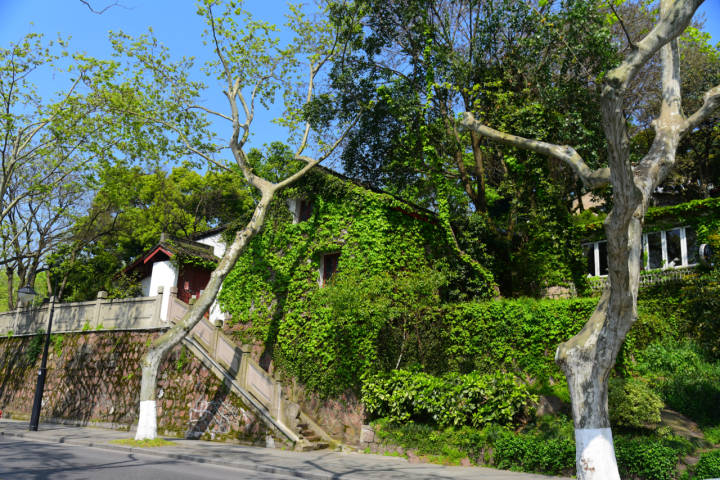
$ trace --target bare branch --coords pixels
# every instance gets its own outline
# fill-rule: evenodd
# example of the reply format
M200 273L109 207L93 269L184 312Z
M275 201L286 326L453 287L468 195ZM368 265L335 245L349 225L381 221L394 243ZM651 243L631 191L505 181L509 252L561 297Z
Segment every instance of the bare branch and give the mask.
M361 115L357 115L353 121L349 124L329 149L322 155L316 159L297 154L295 155L295 159L305 161L306 165L300 170L291 176L273 186L274 191L279 190L291 184L304 175L306 172L326 159L331 155L347 136L351 130L357 123Z
M214 18L212 11L212 6L208 6L208 14L210 22L215 49L219 59L222 64L227 79L229 88L232 84L232 76L229 68L223 55L222 55L217 37Z
M704 102L702 106L685 121L682 127L682 134L690 132L696 128L711 115L713 111L720 107L720 86L719 84L705 93L704 98Z
M461 121L462 126L492 140L509 145L552 157L562 161L572 168L588 189L595 189L608 185L610 180L610 168L603 168L595 170L590 169L579 154L571 146L561 146L545 142L525 138L495 130L482 124L474 118L473 113L465 112Z
M221 113L207 108L199 105L193 105L187 108L192 109L199 109L204 111L210 114L215 115L219 117L232 122L233 120L232 118L225 115Z
M94 14L100 15L104 13L108 10L113 7L117 7L124 8L129 10L130 8L121 4L116 1L108 5L101 10L97 10L93 8L88 0L78 0L83 4Z
M611 10L618 20L625 35L628 42L628 44L631 49L635 49L637 48L630 36L622 19L615 9L612 3L613 2L609 2L609 6Z
M622 63L607 74L605 82L613 88L624 91L629 81L648 60L664 45L681 34L689 24L696 10L704 0L676 1L661 15L660 20L646 36L636 44L636 48L630 52Z

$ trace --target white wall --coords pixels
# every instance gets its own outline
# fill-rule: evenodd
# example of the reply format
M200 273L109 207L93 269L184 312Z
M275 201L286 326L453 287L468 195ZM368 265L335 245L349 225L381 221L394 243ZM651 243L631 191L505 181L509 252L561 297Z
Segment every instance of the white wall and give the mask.
M222 233L217 233L217 234L196 240L199 243L213 247L213 254L218 257L222 257L224 254L226 249L226 245L222 238ZM226 316L224 312L223 313L215 300L209 310L209 320L213 323L219 320L224 321Z
M153 266L149 291L151 295L156 295L158 287L163 286L163 299L160 317L163 321L167 320L167 316L170 294L170 288L176 286L178 278L178 273L176 267L169 260L158 262L153 263Z
M213 246L213 254L218 257L222 257L226 249L226 245L222 239L222 233L217 233L217 234L203 238L197 240L197 242L205 245Z

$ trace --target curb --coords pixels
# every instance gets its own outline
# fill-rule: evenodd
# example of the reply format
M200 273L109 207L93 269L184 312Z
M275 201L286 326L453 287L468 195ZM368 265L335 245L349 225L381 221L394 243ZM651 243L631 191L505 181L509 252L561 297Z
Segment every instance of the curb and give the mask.
M298 471L275 466L224 460L224 456L218 455L212 455L204 456L181 453L177 453L120 445L87 441L68 440L64 436L39 438L34 435L17 432L9 432L0 430L0 437L10 437L21 438L25 440L95 448L116 451L120 450L130 453L141 454L158 457L185 461L202 464L207 464L254 471L310 480L335 480L337 476L330 473L318 473Z

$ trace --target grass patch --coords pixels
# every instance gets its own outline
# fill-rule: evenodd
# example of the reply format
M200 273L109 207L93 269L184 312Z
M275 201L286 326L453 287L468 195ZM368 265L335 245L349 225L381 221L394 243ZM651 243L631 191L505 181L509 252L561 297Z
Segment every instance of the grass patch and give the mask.
M113 440L108 443L114 444L123 445L134 447L143 448L147 448L169 446L173 446L178 445L174 442L159 438L153 439L146 439L142 440L128 439L123 439Z

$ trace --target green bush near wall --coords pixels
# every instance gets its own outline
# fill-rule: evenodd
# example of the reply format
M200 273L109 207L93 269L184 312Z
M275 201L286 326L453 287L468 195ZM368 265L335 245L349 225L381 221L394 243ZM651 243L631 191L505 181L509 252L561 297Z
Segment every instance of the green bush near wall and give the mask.
M520 435L513 432L504 432L494 441L494 449L493 464L498 468L555 475L574 471L575 461L575 444L571 437L563 437L547 438L540 435L534 435L530 434Z
M639 437L635 438L619 436L614 439L615 451L619 469L622 478L637 478L647 480L669 480L675 477L676 467L679 457L679 452L671 447L664 444L659 440L647 437Z
M597 303L597 298L579 298L564 300L543 300L525 299L467 303L446 306L444 312L447 352L451 369L463 372L475 370L488 371L500 369L536 379L546 379L551 377L564 383L564 379L554 362L554 354L558 345L578 332L589 318Z
M713 451L702 454L695 468L695 472L694 478L701 479L709 479L720 478L720 450L715 450Z
M512 425L529 418L537 397L529 393L527 387L511 375L502 373L482 374L475 372L463 375L453 373L438 377L419 372L403 370L395 370L387 374L379 374L366 379L362 389L362 400L367 412L376 417L383 417L392 422L402 423L410 420L436 424L441 427L466 425L476 427L488 425Z

